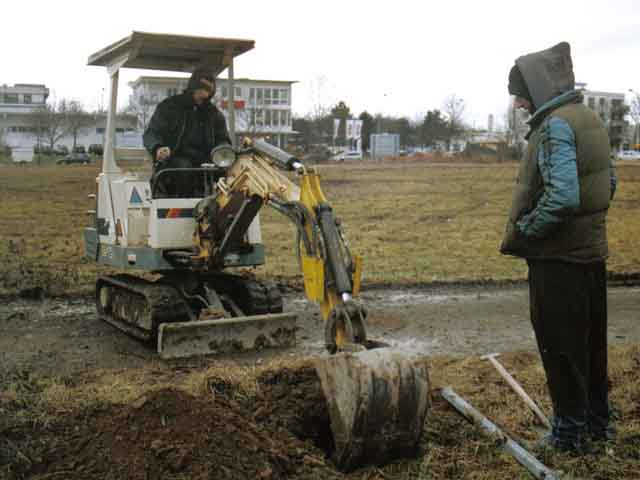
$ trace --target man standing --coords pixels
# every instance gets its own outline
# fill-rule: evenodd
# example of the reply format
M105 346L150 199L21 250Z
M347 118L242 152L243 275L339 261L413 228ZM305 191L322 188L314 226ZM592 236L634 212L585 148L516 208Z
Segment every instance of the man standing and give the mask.
M154 160L154 175L167 168L197 168L207 161L213 148L224 143L230 143L224 116L211 101L215 91L215 79L212 71L206 68L199 68L194 71L184 92L165 99L157 107L143 136L144 145ZM181 172L164 174L157 189L161 195L173 197L190 196L198 189L200 176Z
M610 159L608 132L598 115L583 104L580 92L576 91L569 43L561 43L549 49L519 57L509 74L509 93L515 96L514 105L531 113L527 151L521 163L501 252L526 259L529 267L530 313L553 404L554 415L552 432L543 439L542 444L560 450L583 451L586 439L601 440L613 439L614 432L609 413L607 363L607 301L605 260L608 254L606 215L617 183Z

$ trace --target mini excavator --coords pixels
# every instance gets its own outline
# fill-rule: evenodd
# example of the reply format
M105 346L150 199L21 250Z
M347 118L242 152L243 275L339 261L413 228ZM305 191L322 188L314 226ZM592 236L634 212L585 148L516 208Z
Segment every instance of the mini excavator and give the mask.
M102 171L98 177L94 222L85 231L86 255L94 261L120 270L147 271L148 275L123 274L99 276L95 292L97 316L129 334L156 345L160 358L167 359L214 354L228 354L247 350L291 346L295 343L296 315L284 312L280 291L271 283L229 272L230 268L263 265L265 254L260 227L259 211L268 205L289 219L295 227L295 244L307 298L319 304L324 324L324 339L329 356L316 359L316 369L327 401L335 447L331 457L340 469L349 470L366 463L380 463L415 451L421 435L428 404L428 374L425 365L417 365L400 352L367 338L365 309L355 300L360 290L362 259L351 252L341 225L321 189L318 171L264 140L244 140L239 148L223 144L212 151L209 163L193 169L165 169L152 176L139 172L125 171L120 164L127 163L115 149L115 121L119 69L126 67L188 72L206 61L218 74L227 68L232 85L234 57L253 48L254 41L155 34L137 32L89 57L89 65L107 66L111 81L111 97L108 115ZM157 191L161 175L192 175L200 186L191 198L168 198ZM229 98L231 138L235 138L234 100ZM291 173L298 177L298 185L290 179Z

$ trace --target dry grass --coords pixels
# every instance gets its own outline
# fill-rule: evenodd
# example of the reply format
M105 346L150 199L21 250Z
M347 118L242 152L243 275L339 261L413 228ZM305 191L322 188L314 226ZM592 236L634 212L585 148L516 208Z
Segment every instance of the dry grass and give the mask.
M368 165L346 165L325 167L321 170L325 192L343 222L353 250L365 257L364 282L413 283L417 282L522 279L525 273L523 262L501 256L498 251L516 170L515 164L443 165L439 164L387 162ZM82 229L86 222L86 210L94 207L85 195L95 190L96 167L18 167L0 166L0 201L4 208L0 225L0 259L4 265L0 293L14 293L21 289L39 286L52 294L89 292L95 277L102 270L83 258ZM640 237L640 165L628 163L619 166L620 186L609 217L611 255L609 266L614 273L640 272L640 254L634 239ZM284 218L266 208L263 214L263 231L268 254L267 263L258 273L290 279L298 278L298 266L293 254L294 231Z

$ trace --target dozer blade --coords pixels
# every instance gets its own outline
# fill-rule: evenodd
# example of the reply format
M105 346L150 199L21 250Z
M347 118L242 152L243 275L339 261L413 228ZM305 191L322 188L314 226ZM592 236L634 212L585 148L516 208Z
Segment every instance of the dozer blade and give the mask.
M283 313L219 319L169 323L162 323L158 330L157 346L160 357L164 359L181 358L202 355L237 353L252 350L259 350L270 347L289 347L295 345L296 315L289 313Z
M318 360L315 365L327 403L335 447L332 458L339 470L348 471L366 464L383 464L395 458L415 455L422 431L429 402L429 379L426 365L416 365L398 351L390 348L381 348L355 353L340 353L334 356Z

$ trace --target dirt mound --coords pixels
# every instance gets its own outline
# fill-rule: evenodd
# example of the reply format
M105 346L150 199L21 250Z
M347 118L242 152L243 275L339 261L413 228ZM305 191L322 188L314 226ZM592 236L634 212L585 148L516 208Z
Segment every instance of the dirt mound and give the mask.
M326 454L330 455L334 448L333 437L331 433L328 407L315 369L311 366L306 366L295 370L287 368L266 372L257 378L259 389L255 401L256 409L253 416L256 422L265 422L273 428L283 428L289 431L302 440L309 440Z
M240 401L233 397L235 386L214 381L211 385L212 395L195 397L179 390L167 389L161 390L140 399L134 404L68 418L55 427L56 444L52 445L44 462L31 473L55 473L70 479L225 479L333 478L330 469L324 463L323 454L310 443L299 439L286 427L291 425L287 416L280 417L289 402L288 398L269 411L267 405L271 399L282 399L279 388L272 384L265 388L266 394L252 406L250 401ZM313 383L308 376L296 381L299 385ZM306 387L299 387L297 391L302 392Z

